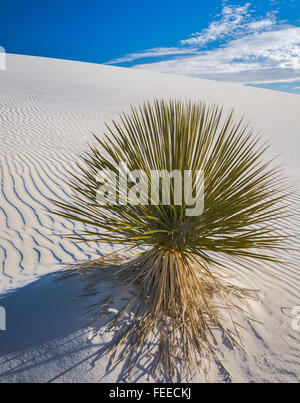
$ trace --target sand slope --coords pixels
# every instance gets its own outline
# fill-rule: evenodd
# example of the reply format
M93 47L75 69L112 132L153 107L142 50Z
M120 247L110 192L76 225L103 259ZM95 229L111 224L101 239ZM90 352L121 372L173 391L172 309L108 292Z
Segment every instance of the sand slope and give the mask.
M35 304L35 301L49 301L43 297L53 287L51 277L45 277L33 284L28 284L37 277L60 269L63 262L73 262L110 251L114 246L76 244L64 238L61 234L78 231L79 226L70 221L53 216L49 211L52 207L51 199L68 200L68 194L64 181L67 175L66 169L72 168L76 159L92 141L91 132L101 134L105 122L116 116L119 111L128 109L130 105L153 97L195 99L221 103L227 108L234 106L238 114L244 114L250 119L255 129L261 131L263 138L272 142L272 154L282 153L280 159L284 166L285 173L294 183L295 192L291 199L295 213L294 217L282 223L282 228L298 233L300 205L299 189L300 171L299 157L300 145L299 120L300 96L224 83L92 64L16 55L7 55L7 70L0 73L0 289L3 299L0 303L8 309L8 330L0 333L0 381L89 381L122 379L122 371L120 367L111 373L106 373L106 362L91 368L92 358L88 358L106 340L105 336L92 341L88 332L80 330L84 322L76 316L82 302L67 304L56 301L54 306L48 303ZM201 376L198 380L235 381L300 381L300 333L292 329L291 308L300 304L300 258L296 251L289 255L292 266L267 265L255 271L233 266L232 271L243 285L261 289L260 301L249 304L249 308L263 324L248 324L247 354L241 351L233 352L225 345L219 350L224 364L215 363L208 378ZM140 368L134 380L148 380L146 368ZM58 319L45 322L44 317L52 317L59 312ZM70 292L75 295L79 292L74 286ZM9 294L4 292L22 286ZM21 325L23 337L18 338Z

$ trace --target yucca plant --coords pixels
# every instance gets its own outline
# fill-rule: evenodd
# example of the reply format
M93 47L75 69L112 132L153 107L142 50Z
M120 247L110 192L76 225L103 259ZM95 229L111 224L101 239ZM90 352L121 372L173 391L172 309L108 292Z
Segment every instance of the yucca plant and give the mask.
M56 202L60 209L58 215L93 226L97 230L84 230L79 234L69 236L80 241L120 244L129 249L128 261L119 261L119 272L126 278L127 286L135 286L136 294L109 324L116 327L122 325L112 351L122 346L122 358L132 358L141 352L149 340L158 340L158 348L152 362L153 371L159 364L170 376L174 375L174 361L190 367L195 363L200 365L201 359L211 353L218 329L232 343L238 342L239 333L237 324L231 315L233 295L245 296L248 291L232 285L223 279L223 275L231 271L227 263L230 259L250 265L253 260L278 261L274 250L281 248L284 238L276 234L276 220L284 215L286 210L282 202L283 197L278 169L266 162L263 156L267 148L242 119L236 122L232 111L226 115L218 105L208 106L202 103L156 100L131 108L131 113L122 113L117 121L113 121L101 138L95 137L97 145L91 146L78 165L80 172L73 173L69 185L75 191L69 203ZM170 185L169 203L164 203L163 198L168 196L166 189L157 188L155 172L172 172L176 170L184 176L185 170L191 173L194 201L198 203L200 184L204 198L204 208L201 214L186 214L190 207L183 198L178 203L174 179ZM144 171L144 176L139 177L139 187L127 189L116 186L115 178L120 176L120 162L128 165L121 175L131 177L134 170ZM101 193L108 203L99 204L97 194L101 180L98 173L105 170L111 174L106 174L107 192ZM91 262L95 266L109 265L109 258ZM131 312L133 318L128 322L122 322L125 312ZM229 325L224 319L224 310L231 321ZM204 182L199 182L199 172L203 173ZM186 186L182 181L182 193Z

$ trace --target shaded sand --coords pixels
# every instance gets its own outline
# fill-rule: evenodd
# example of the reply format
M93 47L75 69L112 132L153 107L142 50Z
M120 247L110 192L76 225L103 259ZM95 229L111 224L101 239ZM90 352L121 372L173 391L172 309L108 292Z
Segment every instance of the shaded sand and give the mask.
M25 56L7 55L7 71L0 71L0 248L0 304L7 310L7 331L0 333L0 382L25 382L73 381L84 382L124 380L124 368L120 365L109 371L107 359L101 358L101 350L113 336L109 333L101 333L93 338L91 329L82 329L88 322L84 307L100 296L110 295L116 285L110 282L96 286L95 295L77 299L83 285L65 283L58 290L53 282L56 275L45 275L61 269L62 263L73 262L91 258L112 250L114 245L104 247L100 244L76 244L62 237L64 233L79 231L79 225L50 214L51 198L67 200L69 195L64 181L78 156L93 142L91 132L101 134L105 122L117 116L118 111L130 109L128 105L156 97L204 100L224 104L225 108L235 107L237 115L246 115L254 128L262 133L263 139L272 141L272 155L281 153L280 162L284 163L284 173L292 182L295 190L290 199L296 216L282 222L280 232L290 231L296 234L295 244L299 244L300 206L299 186L300 174L299 156L300 146L299 127L300 96L292 95L233 84L83 63ZM247 308L261 323L249 323L245 317L240 318L247 331L243 337L247 352L240 349L233 351L221 340L219 351L219 361L212 362L210 372L196 377L198 381L295 382L300 381L300 332L292 328L291 307L300 306L300 254L296 251L288 254L290 265L264 264L253 271L235 264L230 264L231 272L243 287L260 289L259 301L248 301ZM159 373L153 378L148 373L147 356L133 374L132 381L165 381Z

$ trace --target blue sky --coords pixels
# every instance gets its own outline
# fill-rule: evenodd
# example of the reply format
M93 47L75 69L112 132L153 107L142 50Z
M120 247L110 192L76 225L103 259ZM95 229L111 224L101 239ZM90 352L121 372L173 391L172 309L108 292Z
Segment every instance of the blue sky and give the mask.
M112 1L82 0L41 1L33 0L11 0L1 4L0 23L0 46L4 47L8 53L12 53L59 58L107 64L172 73L223 81L237 82L300 94L300 0L225 1L175 0L116 0Z

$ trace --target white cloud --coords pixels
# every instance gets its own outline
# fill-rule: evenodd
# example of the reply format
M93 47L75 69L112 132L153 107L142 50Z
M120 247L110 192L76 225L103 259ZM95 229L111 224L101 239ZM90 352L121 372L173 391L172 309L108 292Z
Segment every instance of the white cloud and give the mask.
M115 59L106 63L107 64L117 64L121 63L134 61L143 58L155 57L166 56L176 55L193 54L198 52L199 51L195 48L186 48L172 47L168 48L158 47L160 48L156 48L150 49L140 52L131 53L125 56L118 59Z
M249 37L233 40L224 47L209 51L205 51L196 56L180 58L149 64L137 65L136 68L145 69L206 78L242 82L260 81L272 77L272 80L288 79L299 77L300 71L300 28L290 28L285 30L266 32L253 35Z
M264 20L256 21L252 22L248 24L249 29L254 31L256 30L260 30L275 24L275 23L274 19L262 19Z
M286 79L276 80L277 83L292 83L300 81L300 74L299 72L299 76L294 78ZM274 83L274 80L263 80L265 81L253 82L250 84L267 84Z
M247 83L254 82L292 80L298 78L300 74L300 28L282 24L276 17L276 11L270 12L259 18L253 18L253 10L248 2L243 6L231 6L225 3L221 12L209 25L206 29L192 35L187 39L182 40L177 47L149 49L143 52L133 53L110 63L120 63L126 61L134 61L146 57L169 56L169 60L165 60L144 64L135 64L135 68L220 80ZM205 49L209 42L217 42L218 46L211 50Z
M208 28L198 33L193 34L189 39L182 40L180 43L183 45L198 45L202 46L209 42L224 38L229 35L234 33L236 35L240 29L244 30L244 23L250 18L249 11L250 4L246 3L243 7L238 7L224 6L222 10L221 14L218 19L210 23Z

